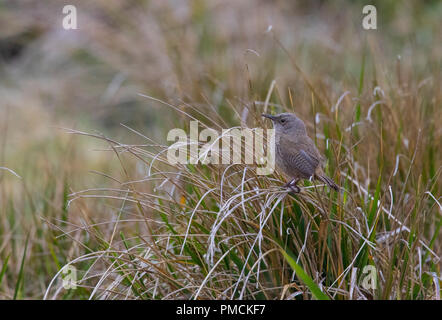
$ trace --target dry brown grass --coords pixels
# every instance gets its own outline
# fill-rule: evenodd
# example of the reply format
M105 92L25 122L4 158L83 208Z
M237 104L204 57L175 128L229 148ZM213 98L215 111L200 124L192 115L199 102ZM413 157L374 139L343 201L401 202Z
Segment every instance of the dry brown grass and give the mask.
M440 298L441 211L440 207L441 75L441 4L411 1L406 4L378 3L379 31L368 32L360 29L361 3L328 4L251 1L191 1L188 5L158 1L129 3L121 1L74 2L80 13L80 29L72 33L60 29L60 5L55 2L9 4L0 8L1 21L8 21L8 28L0 28L0 50L14 41L23 42L17 55L5 58L0 66L0 167L12 169L22 180L4 169L0 170L0 269L0 293L2 298L77 298L229 298L308 299L323 294L334 299L431 299ZM164 135L169 129L188 126L187 112L209 127L264 126L259 117L269 96L269 111L293 110L308 123L308 130L328 159L327 171L347 191L338 194L307 184L302 195L293 197L278 187L283 183L279 175L257 177L252 167L238 165L228 168L207 166L167 166L163 155L152 159L167 146ZM77 268L80 282L77 290L65 291L57 274L68 262ZM378 290L365 290L361 284L363 266L374 265L378 273ZM166 102L175 108L138 96L138 92ZM98 139L68 134L88 131ZM356 281L352 282L352 268L357 266ZM153 161L151 176L146 173Z

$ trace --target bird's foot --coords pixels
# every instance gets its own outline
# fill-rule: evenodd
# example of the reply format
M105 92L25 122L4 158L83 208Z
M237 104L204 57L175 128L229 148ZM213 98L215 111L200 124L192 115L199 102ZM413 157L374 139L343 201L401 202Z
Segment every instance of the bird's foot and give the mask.
M290 192L296 193L300 193L301 189L297 185L298 180L296 179L294 179L288 182L288 183L283 186L291 191Z
M301 189L297 186L291 186L289 187L290 193L292 193L296 194L301 192Z

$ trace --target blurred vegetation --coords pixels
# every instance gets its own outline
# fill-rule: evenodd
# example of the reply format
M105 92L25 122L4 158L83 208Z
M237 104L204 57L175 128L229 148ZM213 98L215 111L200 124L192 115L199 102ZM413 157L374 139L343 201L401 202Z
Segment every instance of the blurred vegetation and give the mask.
M348 295L350 284L342 284L342 291L327 293L334 298L361 298L433 299L441 294L434 289L433 272L440 279L440 262L418 243L423 240L440 258L441 248L440 174L441 170L441 116L442 1L371 1L377 8L378 30L364 31L361 26L363 1L222 1L218 0L168 1L117 0L69 1L77 7L79 30L62 29L62 4L58 1L0 1L0 166L14 171L0 170L0 299L37 299L43 297L51 280L62 267L76 258L109 250L107 258L82 259L76 264L81 276L89 276L78 290L63 290L54 284L50 292L56 298L87 298L99 291L101 298L163 298L176 290L169 298L195 297L195 288L180 291L176 288L201 285L210 267L201 256L206 249L206 238L191 241L183 257L179 255L184 239L176 240L173 257L155 256L154 261L187 260L199 267L190 271L178 263L145 283L136 272L145 268L133 255L144 254L151 244L143 242L152 230L170 235L176 227L185 232L190 214L206 190L197 181L220 182L219 173L192 168L178 168L184 173L191 173L184 198L188 201L184 210L172 203L162 217L154 200L159 182L129 188L127 192L149 204L142 208L104 197L74 200L68 209L69 195L84 189L105 188L126 189L124 182L144 179L151 159L151 151L116 152L110 145L122 151L128 145L166 144L166 133L172 128L185 126L189 118L165 105L138 95L142 93L165 101L209 124L211 119L225 127L240 125L244 108L250 111L246 123L251 127L261 125L259 114L273 81L277 83L269 98L271 111L292 110L307 122L309 131L329 160L327 169L351 192L346 198L324 197L335 219L351 224L362 218L354 213L361 209L372 219L391 203L389 185L394 195L394 215L410 228L410 234L401 233L382 254L365 249L357 266L380 259L379 268L383 269L382 290L377 295L361 292ZM323 225L316 216L317 195L311 192L306 199L288 197L293 204L284 223L300 222L292 229L302 234L310 220L315 235L327 231L327 237L311 239L309 243L310 256L301 258L301 264L316 284L325 273L332 283L355 256L359 242L340 229L348 244L339 250L334 245L337 225ZM269 254L269 265L283 266L284 270L264 275L263 286L272 285L278 289L256 293L245 285L247 298L294 298L299 291L306 300L316 288L304 288L302 279L293 280L287 270L294 266L289 255L301 255L295 244L290 254ZM257 260L245 262L248 246L227 257L225 274L232 275L226 282L239 280L233 276L245 264L250 271ZM108 292L96 284L104 269L121 264L119 286ZM226 298L220 293L223 289L229 297L238 298L239 292L230 292L227 284L211 279L199 294L205 298ZM214 220L197 220L194 232L209 235ZM290 240L278 237L279 225L276 220L270 229L268 249L273 250L271 243ZM64 128L84 131L125 143L113 144L106 140L76 135ZM376 199L370 199L341 175L340 171L348 173ZM387 233L399 226L382 217L377 230ZM165 285L153 294L142 287L163 280ZM218 197L214 196L203 205L206 211L216 210ZM229 237L246 226L234 219L238 228L222 229ZM258 215L260 205L246 209L250 222ZM276 182L265 178L259 188L271 188ZM150 219L163 221L169 228L149 223ZM316 260L312 252L319 248L324 256ZM195 283L179 283L187 276L195 278ZM168 245L162 243L156 250L167 253ZM345 209L356 215L345 220ZM259 274L249 286L258 286ZM346 91L339 108L334 107ZM372 122L366 120L370 109ZM122 217L128 221L115 224ZM333 147L326 147L327 138Z

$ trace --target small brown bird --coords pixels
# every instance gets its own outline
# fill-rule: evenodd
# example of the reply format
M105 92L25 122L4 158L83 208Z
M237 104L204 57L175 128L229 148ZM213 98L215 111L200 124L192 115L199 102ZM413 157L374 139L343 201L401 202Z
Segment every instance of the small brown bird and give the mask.
M277 166L291 179L285 186L289 188L296 193L300 192L300 188L297 185L300 179L309 179L313 176L316 179L320 180L338 192L339 188L333 180L326 176L322 170L322 166L324 159L320 154L312 140L308 137L305 126L303 121L291 113L282 113L277 115L262 114L262 116L272 120L275 131L275 158Z

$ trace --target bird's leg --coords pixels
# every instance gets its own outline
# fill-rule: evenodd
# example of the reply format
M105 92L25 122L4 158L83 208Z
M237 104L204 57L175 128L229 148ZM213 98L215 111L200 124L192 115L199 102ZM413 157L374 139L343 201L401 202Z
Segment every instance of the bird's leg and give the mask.
M299 193L301 191L300 187L297 186L297 184L299 181L299 179L293 179L290 185L290 189L295 193Z
M289 188L291 184L295 181L295 179L291 179L293 180L289 180L285 185L282 186L285 188Z
M288 188L295 193L299 193L300 192L300 188L297 185L297 184L299 181L299 179L295 178L291 180L286 184L285 183L284 187Z

